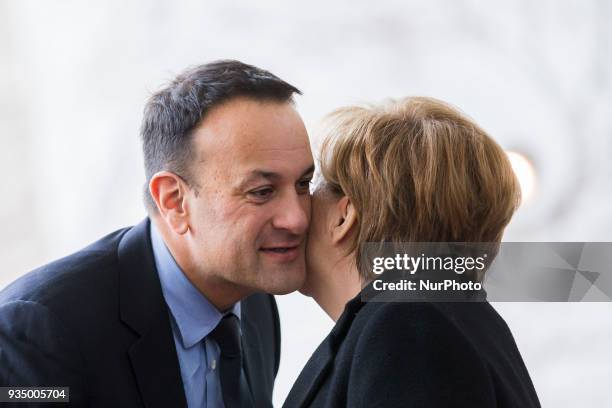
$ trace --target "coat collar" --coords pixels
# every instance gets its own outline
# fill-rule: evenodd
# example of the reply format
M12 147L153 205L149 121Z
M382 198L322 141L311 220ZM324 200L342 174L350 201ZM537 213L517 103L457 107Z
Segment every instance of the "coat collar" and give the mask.
M300 374L289 394L283 406L287 408L298 408L305 407L309 405L333 364L334 358L338 350L350 328L356 316L364 304L361 299L362 293L347 303L344 311L329 334L316 350Z
M149 230L149 218L130 229L121 239L118 249L118 261L120 266L119 285L119 303L121 320L141 337L129 348L128 353L140 392L145 406L149 408L164 407L186 407L184 391L166 304L163 299L161 287L154 261Z

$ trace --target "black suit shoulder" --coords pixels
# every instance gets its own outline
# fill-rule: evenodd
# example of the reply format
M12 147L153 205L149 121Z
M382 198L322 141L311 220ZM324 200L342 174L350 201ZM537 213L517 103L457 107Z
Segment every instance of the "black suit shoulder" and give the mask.
M116 269L117 259L117 247L122 236L129 229L121 229L106 236L78 252L62 258L40 267L20 277L0 292L0 305L17 300L31 301L47 305L51 307L85 298L91 302L91 293L99 293L98 285L102 280L116 279L116 276L110 276L108 270Z
M20 310L30 316L44 309L56 319L75 340L88 340L82 337L92 336L92 327L107 327L104 320L118 315L117 308L119 269L117 255L117 247L122 237L128 229L122 229L107 235L84 249L31 271L18 279L0 292L0 306L17 302L21 305ZM14 319L13 325L29 320ZM34 307L35 303L41 307Z
M0 292L0 385L46 386L71 384L71 400L75 405L85 400L87 371L87 364L82 347L83 334L82 329L99 317L108 306L101 305L107 297L100 295L102 289L117 286L112 272L116 269L116 246L125 230L120 230L105 237L81 251L38 268L21 277Z

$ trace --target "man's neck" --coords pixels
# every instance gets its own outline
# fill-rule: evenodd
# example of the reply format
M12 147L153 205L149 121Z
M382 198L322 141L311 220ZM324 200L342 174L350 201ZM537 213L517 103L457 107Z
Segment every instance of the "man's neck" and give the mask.
M151 217L151 221L159 233L167 248L174 260L185 276L190 282L219 312L223 313L229 310L239 301L252 293L249 289L236 284L220 277L201 274L197 272L197 260L192 259L191 255L182 246L177 244L173 238L172 233L164 223L163 221L156 217Z
M215 306L222 314L229 310L238 302L252 293L245 288L242 288L232 282L225 281L225 280L213 277L200 277L192 278L188 272L184 272L187 278L198 290L201 294L207 298L209 302Z

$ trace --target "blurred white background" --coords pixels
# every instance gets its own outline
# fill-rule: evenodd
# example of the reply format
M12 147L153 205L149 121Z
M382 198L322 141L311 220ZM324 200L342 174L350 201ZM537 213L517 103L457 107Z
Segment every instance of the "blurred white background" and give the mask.
M612 241L612 3L605 1L382 1L237 2L233 1L64 1L0 0L0 170L2 194L0 209L0 289L25 271L81 248L112 230L136 223L145 216L140 193L144 179L138 133L143 105L149 94L187 66L222 58L234 58L266 68L304 90L297 106L310 130L326 112L341 105L412 95L427 95L450 101L475 119L505 148L519 153L530 161L534 172L533 191L506 232L507 241ZM512 328L544 407L612 407L609 385L612 375L612 303L496 303L496 307ZM283 326L283 357L275 392L275 403L280 406L304 363L333 325L312 300L297 294L278 298Z

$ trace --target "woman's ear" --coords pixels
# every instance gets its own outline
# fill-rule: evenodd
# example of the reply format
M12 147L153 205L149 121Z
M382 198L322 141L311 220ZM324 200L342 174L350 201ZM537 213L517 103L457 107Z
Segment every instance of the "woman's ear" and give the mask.
M188 215L185 184L181 178L172 172L162 171L153 175L149 184L149 190L151 195L157 206L158 214L166 223L170 229L180 235L184 234L189 230Z
M351 231L356 224L357 220L357 214L354 206L351 201L347 196L343 196L335 205L336 215L334 225L332 227L332 242L335 244L339 243L349 236Z

